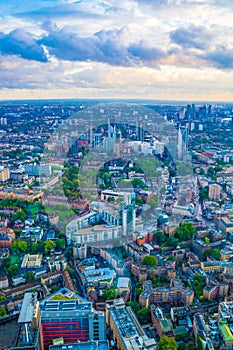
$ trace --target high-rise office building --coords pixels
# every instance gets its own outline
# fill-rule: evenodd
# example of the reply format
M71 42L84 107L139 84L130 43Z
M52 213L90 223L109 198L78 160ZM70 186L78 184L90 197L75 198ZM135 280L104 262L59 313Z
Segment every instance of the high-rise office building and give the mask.
M178 134L178 159L181 160L185 161L187 156L188 146L188 131L186 127L179 127Z
M86 300L75 293L65 288L47 297L40 303L41 317L41 329L42 349L45 350L49 349L49 345L52 345L54 340L62 337L65 344L74 343L79 341L83 342L92 341L105 340L105 312L95 311L92 306L92 303Z

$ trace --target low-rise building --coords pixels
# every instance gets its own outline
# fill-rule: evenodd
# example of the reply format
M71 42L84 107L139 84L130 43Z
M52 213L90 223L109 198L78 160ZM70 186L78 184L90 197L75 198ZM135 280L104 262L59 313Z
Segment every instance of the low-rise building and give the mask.
M0 289L4 289L9 287L9 283L7 275L3 273L3 274L0 275Z
M200 263L200 265L201 269L206 272L219 271L221 270L221 266L219 261L207 261L205 262L206 261Z
M33 255L27 254L24 257L23 261L21 265L21 268L24 269L36 269L41 267L42 257L42 255L38 254Z
M21 239L28 239L32 241L37 241L42 239L43 235L43 230L42 228L38 226L39 227L33 227L30 226L26 227L21 231L20 236Z
M178 305L179 304L185 305L187 306L192 304L194 296L193 290L185 289L181 283L175 280L172 282L170 287L164 288L166 287L154 288L153 290L152 286L151 281L147 281L143 282L143 291L139 297L139 302L142 307L147 307L151 304L155 304L166 303Z
M167 319L160 308L153 305L151 305L151 315L152 321L155 326L160 338L163 336L173 337L172 325L171 321Z
M130 279L126 277L119 277L118 280L117 284L117 288L118 296L120 296L121 297L123 293L125 293L129 294L130 292Z

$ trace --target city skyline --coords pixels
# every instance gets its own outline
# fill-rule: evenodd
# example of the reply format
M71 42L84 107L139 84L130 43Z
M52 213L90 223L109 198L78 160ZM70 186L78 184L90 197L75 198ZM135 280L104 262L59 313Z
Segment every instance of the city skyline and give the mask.
M233 58L232 19L233 7L231 1L201 0L188 1L184 0L143 0L127 0L120 4L113 0L91 0L70 1L60 0L38 1L31 3L24 3L14 0L10 4L5 0L1 2L0 43L0 67L1 73L0 84L1 100L60 98L111 98L126 98L162 100L221 101L231 102L233 98L232 86L233 70Z

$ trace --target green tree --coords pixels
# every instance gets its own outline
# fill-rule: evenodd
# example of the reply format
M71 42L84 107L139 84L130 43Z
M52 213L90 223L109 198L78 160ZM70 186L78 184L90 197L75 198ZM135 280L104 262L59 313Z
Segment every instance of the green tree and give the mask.
M143 290L141 287L139 288L137 288L136 291L136 300L139 301L139 297Z
M0 318L7 316L7 313L5 308L1 307L0 308Z
M52 285L51 292L53 293L58 291L59 289L59 287L55 285L53 287Z
M209 194L209 187L207 186L205 187L200 189L199 194L201 200L205 200L209 199L208 192Z
M138 302L134 302L130 301L125 303L127 304L126 305L130 307L134 310L135 313L140 310L140 306Z
M134 178L131 182L134 188L143 188L144 186L144 182L139 178Z
M164 234L162 233L164 232L158 231L156 232L155 233L153 237L156 242L157 243L159 244L165 242L166 238Z
M26 241L17 240L13 242L11 246L11 251L15 253L18 252L26 253L28 249L28 246Z
M162 336L160 340L158 346L158 350L176 350L178 347L178 345L175 340L170 338L166 336Z
M114 289L113 287L109 289L104 291L103 296L102 294L102 298L104 301L109 300L113 300L117 298L117 293L116 289Z
M18 265L14 265L16 264L12 265L8 268L10 269L7 269L7 272L10 277L13 277L17 275L19 271Z
M204 277L200 274L196 274L194 277L193 286L195 292L198 298L201 299L202 296L203 298L203 289L205 285L205 281Z
M46 254L49 254L51 250L55 248L56 246L56 244L51 240L46 240L44 244L44 250Z
M142 198L136 198L136 204L139 205L143 205L143 203L144 203Z
M145 256L142 261L143 266L144 265L151 266L156 266L158 263L158 261L155 256Z
M22 221L25 221L26 220L26 216L25 212L21 209L22 210L17 210L16 213L13 214L11 220L12 218L13 223L14 222L19 219Z
M66 243L65 239L57 239L56 242L56 247L59 249L64 249L66 245Z
M209 244L210 242L210 238L209 237L205 237L204 240L206 244Z
M219 260L221 256L220 251L218 248L213 248L215 249L211 249L211 255L214 259Z
M178 239L174 237L169 237L167 240L166 245L172 247L176 247L178 243Z
M31 271L27 271L26 274L26 279L27 283L31 283L35 281L36 278L35 277L34 273Z
M192 238L195 231L195 228L192 223L191 223L186 222L182 224L178 229L175 236L179 238L180 241L190 240Z
M37 242L36 242L32 244L31 248L31 252L35 254L38 253L39 246Z
M151 313L149 308L143 308L137 312L136 315L140 323L143 324L150 323L151 321Z

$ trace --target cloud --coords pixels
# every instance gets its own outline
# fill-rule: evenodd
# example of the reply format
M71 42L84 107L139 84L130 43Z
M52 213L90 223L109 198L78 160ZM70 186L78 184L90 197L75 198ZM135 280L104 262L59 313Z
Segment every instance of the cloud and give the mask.
M156 61L161 60L159 59L163 58L167 57L167 53L163 50L159 48L154 47L150 47L146 45L147 44L142 41L138 44L131 44L128 48L129 53L134 57L139 59L141 62Z
M203 26L199 26L191 25L187 27L182 27L178 28L170 33L170 38L172 42L186 49L193 48L201 50L205 50L208 45L209 45L212 38L210 34L207 29Z
M214 66L221 69L228 69L233 68L233 49L226 48L225 46L219 46L213 51L208 52L205 56L204 58L208 61L212 63L213 63Z
M58 30L52 31L41 39L40 43L46 46L51 54L55 56L56 58L64 60L77 61L84 61L103 62L111 65L122 66L132 66L156 60L157 61L166 56L166 52L158 48L143 46L146 44L142 41L138 44L133 43L128 45L124 43L124 39L126 28L107 31L103 30L96 33L92 36L86 37L81 37L77 34L63 30Z
M8 34L0 33L0 53L3 55L16 55L28 60L34 60L42 62L47 62L48 60L44 52L43 47L33 38L32 34L27 32L23 29L16 29Z

